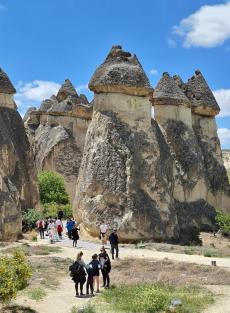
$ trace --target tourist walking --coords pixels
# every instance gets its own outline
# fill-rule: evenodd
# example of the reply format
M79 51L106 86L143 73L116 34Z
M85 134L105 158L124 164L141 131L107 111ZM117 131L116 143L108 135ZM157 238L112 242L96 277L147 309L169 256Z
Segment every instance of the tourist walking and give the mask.
M100 226L100 236L101 242L103 246L107 244L107 237L106 239L108 229L108 225L104 223L106 222L104 221L102 221L102 224Z
M39 219L36 223L36 225L40 235L40 239L44 239L45 225L45 221L43 219Z
M60 218L59 217L56 221L56 225L59 238L60 239L62 239L63 225L63 224Z
M98 256L99 255L95 254L92 256L92 260L89 264L88 268L91 269L92 269L93 283L93 290L95 290L95 286L96 284L96 289L97 291L95 292L99 293L99 278L100 272L99 272L101 267L99 262L98 260Z
M73 227L71 234L73 242L73 247L77 247L77 242L79 239L79 234L78 232L80 231L80 227L76 225L74 225L74 229Z
M68 238L71 239L72 239L72 231L75 225L75 221L71 218L70 217L67 221L66 228L67 228Z
M120 257L118 256L119 250L118 246L119 242L119 239L117 234L117 230L115 228L111 234L110 233L109 239L111 247L111 248L112 259L114 259L114 251L116 251L116 258Z
M93 269L91 264L90 262L87 266L87 273L88 277L87 275L86 290L86 294L89 295L89 290L90 288L91 295L94 296L93 278Z
M103 247L99 250L101 251L99 255L99 263L100 261L101 270L103 278L103 287L105 288L109 288L110 284L110 279L109 274L111 270L111 264L109 256L106 251L104 247Z
M76 296L79 296L79 286L80 288L80 295L83 296L83 287L86 281L86 275L85 268L86 266L83 260L82 261L83 253L82 251L78 253L76 261L69 267L69 269L71 272L72 279L75 283L75 286Z
M51 218L48 225L48 232L50 240L51 245L53 242L54 244L55 237L55 233L56 229L55 231L56 226L53 220Z

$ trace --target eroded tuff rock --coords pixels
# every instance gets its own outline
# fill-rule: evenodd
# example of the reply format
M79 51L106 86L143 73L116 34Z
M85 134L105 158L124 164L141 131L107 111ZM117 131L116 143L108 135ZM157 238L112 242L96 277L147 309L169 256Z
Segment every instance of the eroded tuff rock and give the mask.
M222 151L223 161L226 169L229 170L230 168L230 150L225 149L223 150Z
M21 211L25 209L34 207L39 203L37 186L36 185L36 174L33 156L25 131L22 119L19 114L12 105L14 89L6 74L4 76L0 81L0 88L1 92L0 97L0 209L0 240L15 239L21 232ZM5 105L3 104L6 99Z
M32 146L34 151L37 170L48 170L55 171L64 176L66 187L72 203L75 193L76 183L81 162L85 136L92 113L92 107L89 103L85 95L78 95L72 84L69 80L66 80L58 92L57 96L53 95L50 99L44 100L38 111L29 111L25 120L25 126Z
M120 237L124 240L154 239L159 240L179 240L185 243L198 240L198 234L200 230L215 230L215 207L230 210L227 200L229 197L229 187L220 157L220 146L214 124L215 120L213 115L218 112L218 105L201 73L197 71L194 79L185 84L179 76L170 77L168 73L164 73L151 98L154 108L156 122L151 120L151 109L148 95L151 89L141 66L136 56L132 58L130 53L124 52L120 46L114 46L110 52L104 63L96 70L89 84L90 89L95 92L94 105L92 120L87 132L82 162L78 179L74 204L74 209L77 219L82 222L89 233L98 236L98 226L104 219L110 224L110 228L118 227Z
M139 61L136 56L128 52L123 51L121 46L113 46L107 57L104 62L97 69L94 74L89 83L89 88L96 93L107 92L119 92L127 94L134 95L144 96L149 95L151 90L149 81Z

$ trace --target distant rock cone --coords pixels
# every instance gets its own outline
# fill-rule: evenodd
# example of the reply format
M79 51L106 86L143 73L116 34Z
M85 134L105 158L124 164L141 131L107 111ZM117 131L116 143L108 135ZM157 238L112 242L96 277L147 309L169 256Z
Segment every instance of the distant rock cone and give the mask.
M78 95L76 91L76 90L73 85L69 79L66 79L65 81L58 92L57 97L58 102L60 102L64 100L69 96L78 97Z

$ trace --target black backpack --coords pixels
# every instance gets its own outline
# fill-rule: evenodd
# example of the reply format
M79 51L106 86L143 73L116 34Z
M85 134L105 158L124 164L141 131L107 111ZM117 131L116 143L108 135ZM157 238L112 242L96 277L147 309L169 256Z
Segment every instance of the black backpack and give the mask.
M69 268L71 278L72 277L82 277L80 276L84 275L84 270L83 266L76 261L77 262L74 262Z

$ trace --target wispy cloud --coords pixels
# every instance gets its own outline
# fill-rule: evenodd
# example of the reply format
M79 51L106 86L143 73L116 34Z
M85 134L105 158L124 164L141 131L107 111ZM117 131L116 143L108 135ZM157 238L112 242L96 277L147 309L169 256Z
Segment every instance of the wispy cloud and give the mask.
M172 33L182 38L183 42L183 46L187 48L192 47L198 47L209 48L219 46L226 42L230 37L230 1L225 2L227 3L212 5L204 5L197 11L181 21L178 25L173 27Z
M6 9L6 6L5 6L1 4L0 5L0 10L2 10Z
M15 96L15 100L21 114L23 115L28 108L32 106L38 107L40 104L42 100L49 98L54 94L56 94L61 86L60 84L55 82L38 80L34 80L33 82L26 83L20 82L18 83L17 88L18 92Z
M158 70L156 69L152 69L148 72L152 75L157 75L158 74Z
M218 131L218 136L219 136L222 148L230 147L230 129L226 128L219 128Z
M219 117L223 117L230 116L230 89L221 89L213 91L214 95L215 96L217 101L219 105L221 110L219 116Z
M88 87L88 82L87 84L83 84L76 87L76 91L79 93L81 93L83 91L89 90Z

